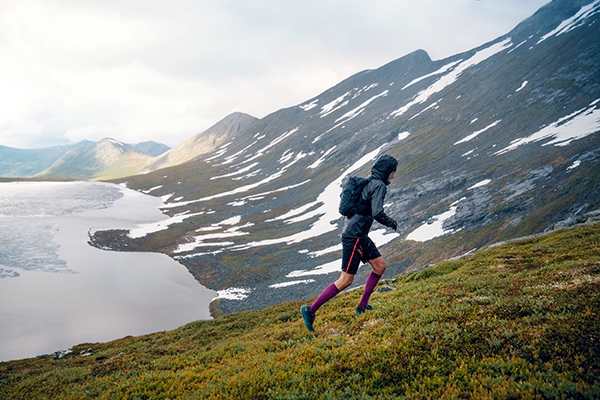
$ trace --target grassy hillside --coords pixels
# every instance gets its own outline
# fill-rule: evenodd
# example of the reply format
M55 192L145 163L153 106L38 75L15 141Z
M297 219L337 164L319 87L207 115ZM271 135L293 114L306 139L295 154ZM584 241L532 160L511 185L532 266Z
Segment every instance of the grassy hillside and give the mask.
M371 303L380 309L357 318L353 311L363 290L341 293L318 312L315 334L306 331L299 313L300 302L282 304L260 311L250 311L227 315L215 320L194 322L175 330L138 337L130 337L104 344L84 344L74 347L72 354L58 361L49 356L0 364L0 398L126 399L226 398L321 399L450 398L600 398L600 223L554 232L546 236L503 244L458 260L446 261L416 272L391 278L381 284L386 291L373 295ZM91 347L94 355L79 355Z

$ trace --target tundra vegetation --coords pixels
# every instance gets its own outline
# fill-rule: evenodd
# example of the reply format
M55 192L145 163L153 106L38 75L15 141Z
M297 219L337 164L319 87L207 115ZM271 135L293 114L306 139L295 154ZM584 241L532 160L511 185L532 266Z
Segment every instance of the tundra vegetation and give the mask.
M13 399L201 399L321 399L462 398L527 399L550 398L591 399L600 397L600 224L587 224L481 250L463 258L441 262L418 271L389 278L381 283L371 302L379 310L356 317L353 311L362 291L358 290L343 292L319 311L315 334L306 331L298 309L309 301L284 303L264 309L229 314L213 320L193 322L174 330L136 337L128 337L108 343L81 344L72 348L70 354L60 360L47 356L0 363L0 398Z

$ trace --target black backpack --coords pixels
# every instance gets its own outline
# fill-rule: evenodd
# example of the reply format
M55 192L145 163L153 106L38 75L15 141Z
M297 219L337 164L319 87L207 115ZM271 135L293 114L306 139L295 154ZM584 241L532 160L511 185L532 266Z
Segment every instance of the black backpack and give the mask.
M370 214L370 204L361 204L361 195L364 188L371 179L354 176L351 176L345 184L344 184L342 192L340 196L341 198L339 208L339 212L340 214L349 218L357 213L362 214Z

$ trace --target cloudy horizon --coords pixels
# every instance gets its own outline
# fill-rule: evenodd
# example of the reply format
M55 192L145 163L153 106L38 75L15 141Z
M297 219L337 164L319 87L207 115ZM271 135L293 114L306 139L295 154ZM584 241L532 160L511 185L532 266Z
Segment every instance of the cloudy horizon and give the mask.
M108 137L128 143L153 140L173 147L191 136L208 128L230 113L239 111L261 118L280 109L300 104L362 70L374 69L419 49L425 50L433 60L439 60L477 47L507 33L550 0L506 0L502 2L487 0L365 0L251 1L178 1L54 0L6 0L0 5L0 145L18 148L40 148Z

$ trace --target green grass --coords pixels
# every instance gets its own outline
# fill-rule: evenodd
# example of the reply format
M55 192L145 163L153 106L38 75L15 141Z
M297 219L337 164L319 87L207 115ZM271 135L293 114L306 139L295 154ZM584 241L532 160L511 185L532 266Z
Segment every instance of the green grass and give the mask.
M374 294L371 302L378 310L356 318L353 311L363 290L344 292L322 307L315 322L316 333L305 330L298 308L309 301L280 304L264 310L230 314L214 320L194 322L172 331L96 344L82 344L73 348L74 357L58 360L47 357L0 363L0 398L14 399L121 399L396 399L446 399L465 398L498 399L600 399L600 223L551 233L547 236L510 243L484 250L463 259L442 262L417 272L396 277L382 283L397 290ZM94 356L81 357L79 351L94 348Z

